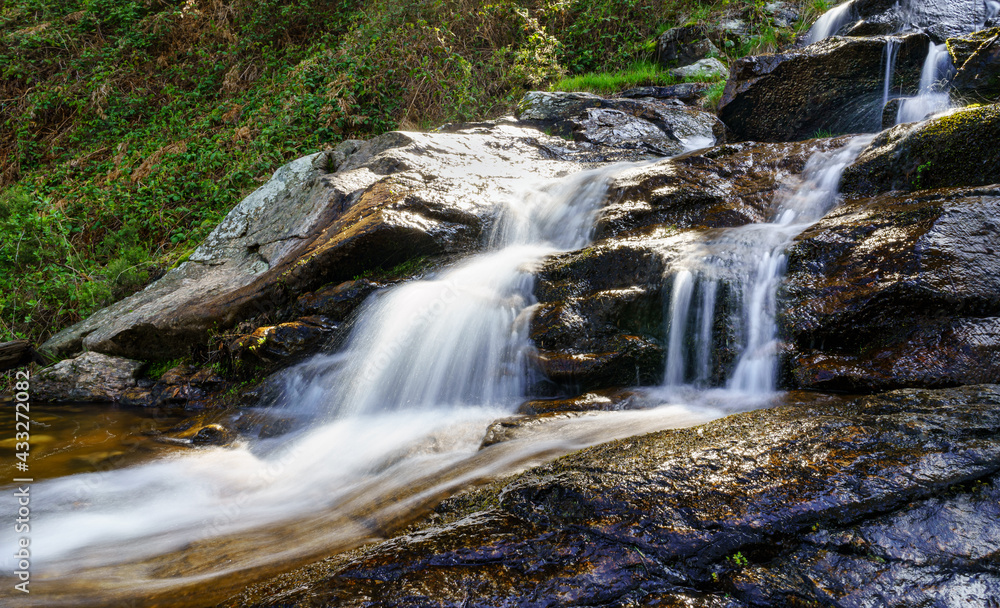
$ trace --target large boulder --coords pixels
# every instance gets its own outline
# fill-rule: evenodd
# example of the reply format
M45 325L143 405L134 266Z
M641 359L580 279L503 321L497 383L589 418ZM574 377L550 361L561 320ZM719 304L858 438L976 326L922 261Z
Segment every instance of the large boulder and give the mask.
M1000 104L957 110L943 116L922 122L899 125L878 135L851 166L843 172L842 192L854 194L871 194L893 190L915 190L931 188L987 185L1000 182L1000 157L997 153L995 143L1000 137Z
M139 361L105 355L97 352L86 352L75 358L63 360L35 374L31 383L32 398L40 401L63 402L109 402L118 401L126 391L136 386L139 372L144 364Z
M1000 101L1000 27L956 38L952 38L947 41L949 52L954 64L959 68L951 83L953 90L959 95L971 102Z
M484 228L504 200L528 178L542 178L577 171L581 165L554 159L552 150L567 149L569 142L506 122L442 133L390 133L366 142L345 142L337 150L304 157L277 170L273 178L235 207L187 261L144 290L101 311L50 339L41 349L63 357L84 349L137 358L171 358L187 354L192 345L206 342L208 335L252 316L270 316L292 302L295 296L327 283L345 281L370 269L393 266L416 256L463 253L481 246Z
M709 38L709 31L707 27L700 25L689 25L669 29L661 34L656 40L656 60L667 67L682 66L689 65L707 57L719 56L719 50Z
M910 196L884 196L852 200L804 232L788 251L788 269L781 297L780 331L789 344L785 367L786 385L819 390L877 391L900 387L928 387L1000 381L1000 190L998 186L971 190L934 190Z
M1000 391L995 385L936 391L903 391L855 400L792 395L783 406L735 415L694 429L672 430L611 442L576 453L445 502L431 520L392 539L310 565L252 587L222 606L421 606L468 607L519 606L683 606L741 608L753 606L859 606L877 596L885 607L987 605L1000 594L1000 576L994 560L1000 548L996 525L1000 510Z
M862 38L835 37L809 46L772 55L749 56L734 62L719 108L719 116L738 140L791 141L814 137L820 132L839 133L879 132L885 91L886 55L888 44L898 45L890 90L904 94L915 94L928 45L926 35L912 34L899 38L880 37Z

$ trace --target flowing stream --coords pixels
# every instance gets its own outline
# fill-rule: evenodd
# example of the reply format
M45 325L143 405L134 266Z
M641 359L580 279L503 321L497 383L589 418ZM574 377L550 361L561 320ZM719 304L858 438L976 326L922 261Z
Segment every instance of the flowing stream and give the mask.
M32 558L33 594L26 600L33 605L101 605L138 598L173 605L204 605L255 579L392 533L453 492L473 484L588 445L658 429L698 424L755 404L706 399L683 403L660 400L661 407L648 411L581 415L554 420L542 435L478 448L489 422L508 414L525 398L533 381L528 334L534 267L545 255L585 247L606 194L607 179L623 167L610 166L573 175L556 182L527 184L501 211L486 251L429 277L377 293L361 307L341 352L318 356L283 373L281 399L258 413L298 420L297 430L275 439L243 440L235 446L172 452L147 464L53 479L32 485ZM12 529L2 530L3 567L11 572L15 538ZM17 512L12 490L0 496L3 512Z

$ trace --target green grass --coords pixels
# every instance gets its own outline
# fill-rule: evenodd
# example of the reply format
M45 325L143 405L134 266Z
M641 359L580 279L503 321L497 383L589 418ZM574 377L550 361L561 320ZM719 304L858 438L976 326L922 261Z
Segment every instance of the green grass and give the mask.
M669 71L650 61L640 61L625 69L612 72L589 73L563 78L552 86L552 90L559 91L585 91L600 94L614 94L633 87L642 86L663 86L686 82L716 82L724 80L724 76L704 74L697 74L680 79L674 76Z

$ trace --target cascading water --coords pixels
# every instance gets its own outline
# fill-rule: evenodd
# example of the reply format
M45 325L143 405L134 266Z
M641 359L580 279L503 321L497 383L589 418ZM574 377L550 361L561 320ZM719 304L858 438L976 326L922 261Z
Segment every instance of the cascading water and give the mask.
M859 136L837 151L814 154L807 163L798 186L780 191L771 222L720 230L715 236L700 244L672 270L673 278L667 318L668 350L664 387L675 389L691 383L702 387L707 386L716 339L713 331L718 292L725 288L740 304L740 312L726 320L726 325L738 328L734 333L742 337L735 366L725 387L742 394L763 395L775 391L777 363L776 292L785 268L784 250L799 233L822 217L836 203L840 178L844 170L871 141L872 136Z
M503 443L478 453L484 429L523 400L531 380L527 331L533 299L531 269L544 256L585 246L605 195L607 178L622 168L611 166L576 174L555 183L529 184L502 209L487 250L435 275L375 294L359 310L344 348L336 354L321 355L285 372L282 397L266 412L312 420L297 431L281 437L247 442L228 448L205 449L135 467L56 479L33 485L33 576L47 586L42 605L98 604L137 593L147 595L225 576L238 580L243 572L259 573L347 548L381 533L383 522L399 522L460 487L533 461L620 436L706 421L726 413L714 407L669 406L654 412L619 415L612 421L593 416L557 423L549 436ZM3 565L9 567L15 539L10 530L2 531ZM183 551L177 567L163 568L164 556ZM17 511L8 492L0 498L0 507Z
M887 104L890 98L893 77L895 70L896 61L900 45L900 40L895 38L888 38L886 41L886 47L884 52L885 58L884 81L883 89L882 108Z
M951 106L950 96L947 81L953 69L947 47L945 43L936 44L932 41L929 45L928 53L922 68L918 95L914 97L901 99L897 113L896 124L922 120L933 114L948 110Z
M814 24L806 35L804 40L808 44L812 44L820 41L834 34L855 17L853 4L853 0L848 0L828 11L821 16Z

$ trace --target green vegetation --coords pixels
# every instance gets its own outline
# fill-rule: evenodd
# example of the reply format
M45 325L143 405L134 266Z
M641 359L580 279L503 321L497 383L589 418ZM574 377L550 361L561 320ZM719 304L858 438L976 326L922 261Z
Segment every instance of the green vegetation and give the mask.
M98 308L135 291L187 257L233 205L287 161L351 138L365 138L395 128L425 128L446 121L483 119L509 112L525 90L548 87L564 77L589 73L633 74L608 87L615 88L649 67L655 34L675 24L719 20L723 13L747 16L756 41L724 52L726 60L782 38L758 1L636 0L498 0L489 4L464 0L372 1L336 0L7 0L0 8L0 257L5 272L0 278L0 342L16 336L40 341ZM651 70L649 82L663 82L657 71Z
M719 80L723 77L717 75L699 74L680 79L672 75L669 70L663 68L654 62L646 60L637 62L625 69L613 72L595 73L588 73L564 78L551 87L555 91L586 91L603 94L615 93L632 87L643 86L658 86L676 84L680 82L714 82Z

